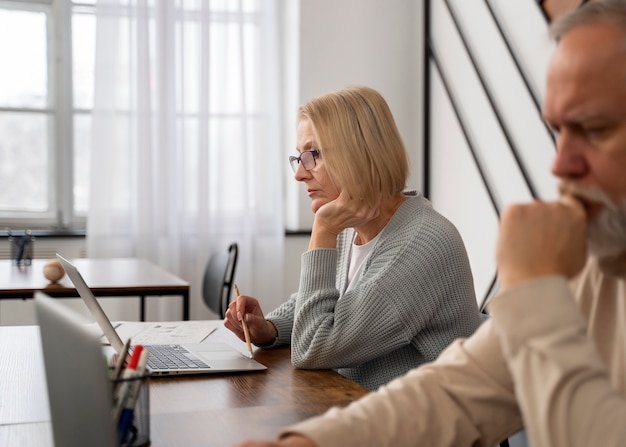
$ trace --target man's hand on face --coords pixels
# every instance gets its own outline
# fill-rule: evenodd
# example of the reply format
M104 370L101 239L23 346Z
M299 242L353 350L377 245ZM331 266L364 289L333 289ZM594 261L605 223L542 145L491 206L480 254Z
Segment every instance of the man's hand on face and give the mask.
M587 224L586 216L583 205L572 196L565 196L558 202L541 202L537 201L527 204L509 206L502 214L496 254L499 278L504 289L530 279L548 275L562 275L570 278L574 276L583 268L586 258L586 246Z

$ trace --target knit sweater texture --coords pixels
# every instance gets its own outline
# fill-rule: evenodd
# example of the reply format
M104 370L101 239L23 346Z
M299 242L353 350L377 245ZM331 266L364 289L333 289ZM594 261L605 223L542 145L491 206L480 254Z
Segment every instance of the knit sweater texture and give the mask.
M336 248L311 249L302 255L299 291L265 317L277 327L278 336L272 346L290 344L293 366L304 369L333 369L369 389L373 390L423 363L433 361L454 339L471 335L480 323L470 266L464 244L455 226L433 209L429 201L418 194L402 204L383 230L380 238L367 260L361 277L350 291L346 292L350 254L355 234L354 229L346 229L339 234Z

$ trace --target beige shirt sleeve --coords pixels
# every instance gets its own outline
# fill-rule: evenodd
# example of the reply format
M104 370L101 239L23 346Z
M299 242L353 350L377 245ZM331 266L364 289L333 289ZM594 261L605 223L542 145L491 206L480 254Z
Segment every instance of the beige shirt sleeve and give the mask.
M626 401L621 393L612 386L606 366L601 359L594 343L586 334L586 323L575 303L567 282L563 277L545 277L514 288L493 299L489 307L494 327L514 382L520 408L525 416L525 424L530 443L533 447L550 446L624 446L626 442ZM605 299L618 299L622 297L606 296Z
M283 433L298 432L311 438L320 446L493 446L521 427L520 408L523 415L531 446L623 446L626 441L626 400L621 392L615 387L592 339L587 336L587 324L606 325L605 333L625 333L616 323L622 321L621 316L607 321L586 322L575 302L568 284L564 278L555 276L537 279L511 289L494 298L489 307L492 317L469 339L455 341L435 362L421 367L342 409L331 409L325 414L289 428ZM600 299L624 299L620 294L608 293ZM617 344L626 345L621 338Z
M456 341L444 351L436 362L424 365L348 406L344 409L332 409L322 416L316 417L284 430L283 434L298 432L304 434L314 440L318 446L330 447L397 446L485 446L492 447L521 427L521 420L512 390L512 384L491 324L487 320L470 339Z

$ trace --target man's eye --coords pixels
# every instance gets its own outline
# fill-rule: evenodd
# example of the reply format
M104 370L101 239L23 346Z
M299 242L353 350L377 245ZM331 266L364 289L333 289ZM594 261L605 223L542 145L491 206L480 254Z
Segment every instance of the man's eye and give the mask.
M589 136L599 136L603 134L608 129L605 127L588 127L583 129L584 133L588 135Z

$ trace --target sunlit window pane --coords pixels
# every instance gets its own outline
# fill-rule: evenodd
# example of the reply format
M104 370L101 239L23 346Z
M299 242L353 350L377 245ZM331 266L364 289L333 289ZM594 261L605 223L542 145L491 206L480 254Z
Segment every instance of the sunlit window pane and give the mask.
M77 215L86 216L88 210L89 198L89 176L91 145L92 116L89 114L77 114L74 118L74 144L73 163L74 179L73 190L74 210Z
M0 9L0 61L4 61L0 70L0 107L23 107L42 108L47 106L47 54L46 15L41 12L19 11L14 10Z
M44 212L48 210L48 126L48 116L44 114L0 112L0 135L4 136L0 143L0 210Z
M28 0L22 1L0 0L0 172L0 229L18 221L23 225L47 227L53 224L83 225L89 208L91 134L94 93L96 23L96 0ZM183 49L178 62L183 69L176 73L176 110L180 125L186 127L185 139L216 138L210 130L215 126L231 129L222 145L240 144L242 126L252 126L251 115L242 121L239 115L259 113L266 103L258 86L263 80L258 70L242 76L243 67L259 67L263 37L258 20L259 0L174 0L172 4L177 13L176 48ZM223 152L207 154L185 152L184 166L192 168L200 163L213 163L212 157L224 156ZM118 30L127 34L119 41L128 42L136 31L129 18ZM199 27L199 11L213 14L209 29ZM126 76L135 66L118 66L113 76ZM132 103L131 91L118 91L120 103ZM243 191L239 191L237 199L227 205L235 208L244 199ZM198 135L201 123L209 123L209 134ZM209 63L201 64L197 54L210 54ZM148 23L150 36L158 24L153 18ZM124 54L134 50L123 44L116 52ZM249 50L243 55L228 48L239 48L244 45ZM243 100L241 88L256 94ZM123 182L132 177L127 173L117 173ZM147 10L161 0L146 0ZM196 173L188 178L193 185L200 180ZM235 164L263 162L250 160L234 160ZM114 201L128 202L128 197L113 197ZM129 0L117 0L120 6L128 5ZM232 190L242 186L233 180ZM223 198L210 196L215 203ZM161 85L150 82L150 89ZM70 49L71 59L65 52Z
M81 14L74 14L72 19L73 35L72 43L73 49L73 87L74 107L81 109L91 109L93 106L93 89L94 75L95 53L95 16L92 14Z

